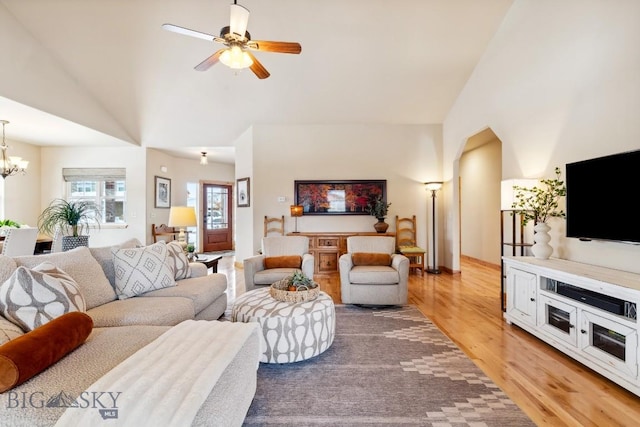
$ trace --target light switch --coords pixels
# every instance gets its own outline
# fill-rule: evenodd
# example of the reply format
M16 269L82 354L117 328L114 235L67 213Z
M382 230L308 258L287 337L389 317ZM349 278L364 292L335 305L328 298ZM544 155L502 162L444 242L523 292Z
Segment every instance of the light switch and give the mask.
M277 199L277 201L281 203L286 201L286 197L284 196L278 196Z

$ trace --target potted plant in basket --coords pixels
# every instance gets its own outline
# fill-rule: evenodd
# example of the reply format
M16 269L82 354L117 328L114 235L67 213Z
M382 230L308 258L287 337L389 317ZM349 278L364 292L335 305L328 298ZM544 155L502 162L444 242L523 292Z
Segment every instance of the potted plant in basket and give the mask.
M366 210L369 214L377 218L378 222L374 226L374 227L378 233L385 233L389 226L384 220L387 215L389 206L391 205L391 203L387 203L383 200L382 196L377 196L377 197L369 201Z
M69 250L79 246L88 246L88 236L90 225L95 224L97 228L100 228L100 222L101 214L99 206L95 203L91 201L82 200L76 201L67 201L63 199L54 199L50 204L40 215L38 219L38 227L41 232L54 236L57 229L64 233L69 229L72 235L63 235L62 240L63 251ZM86 236L82 233L86 230Z
M293 273L293 275L289 277L288 282L288 286L287 291L297 291L304 287L303 291L314 287L313 280L304 274L301 270L298 270Z
M516 186L512 187L516 191L515 200L512 205L515 214L520 214L523 225L525 225L530 221L534 221L534 229L535 233L534 238L535 243L532 247L532 252L536 258L545 259L549 258L553 250L549 244L550 238L548 233L550 229L547 222L551 217L565 218L566 214L559 206L559 198L566 196L566 187L564 183L561 179L561 170L556 166L555 171L556 177L552 179L544 179L539 182L544 186L540 187L535 186L531 188Z

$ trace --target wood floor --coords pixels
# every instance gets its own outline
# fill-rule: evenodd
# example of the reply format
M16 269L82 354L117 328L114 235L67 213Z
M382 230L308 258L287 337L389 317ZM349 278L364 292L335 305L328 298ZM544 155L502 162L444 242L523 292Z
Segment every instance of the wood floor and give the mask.
M498 266L490 266L468 259L462 259L461 274L443 273L439 275L411 273L409 283L409 303L415 305L448 336L539 426L640 426L640 398L580 364L515 326L505 324L500 307L500 271ZM227 274L229 281L229 299L244 292L243 270L235 268L233 257L221 260L218 271ZM336 303L340 303L339 275L333 274L314 277L324 291L331 295Z

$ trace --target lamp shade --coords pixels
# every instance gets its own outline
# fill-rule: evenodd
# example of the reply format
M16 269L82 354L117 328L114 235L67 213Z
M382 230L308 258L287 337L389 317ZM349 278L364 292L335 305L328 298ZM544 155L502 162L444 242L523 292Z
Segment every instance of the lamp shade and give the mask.
M301 217L303 214L303 206L299 205L291 205L290 208L290 213L292 217Z
M429 182L425 183L425 189L428 191L436 191L441 189L443 183L441 182Z
M197 225L197 220L195 210L193 207L183 206L172 206L170 209L168 224L169 227L191 227Z

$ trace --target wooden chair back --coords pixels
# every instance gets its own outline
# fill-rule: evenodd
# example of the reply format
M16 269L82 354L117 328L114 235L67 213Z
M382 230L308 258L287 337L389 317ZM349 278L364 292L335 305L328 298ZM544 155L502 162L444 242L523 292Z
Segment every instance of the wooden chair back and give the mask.
M404 246L416 246L416 216L401 218L396 215L396 245L398 248Z
M275 235L285 236L284 223L284 215L280 217L272 217L264 216L264 237Z
M156 243L159 239L163 240L168 241L176 240L179 234L179 230L177 230L173 227L168 227L167 225L163 224L157 226L152 223L151 228L153 238L153 242Z

